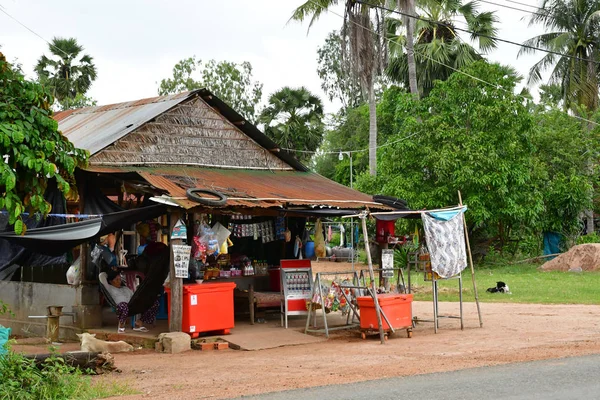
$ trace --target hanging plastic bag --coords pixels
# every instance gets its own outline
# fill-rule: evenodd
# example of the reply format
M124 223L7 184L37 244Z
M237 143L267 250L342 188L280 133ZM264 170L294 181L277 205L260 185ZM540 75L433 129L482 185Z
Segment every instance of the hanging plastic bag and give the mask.
M326 248L325 241L323 233L322 224L320 218L316 221L315 232L315 237L314 241L315 247L315 253L316 257L321 258L326 257Z
M80 270L80 258L77 258L69 268L66 273L67 284L71 285L76 286L80 285L81 281Z

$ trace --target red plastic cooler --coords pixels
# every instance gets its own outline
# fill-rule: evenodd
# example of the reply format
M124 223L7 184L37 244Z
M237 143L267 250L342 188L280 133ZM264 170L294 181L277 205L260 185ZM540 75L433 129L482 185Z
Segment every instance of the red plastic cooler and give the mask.
M196 338L201 332L219 331L220 334L228 334L234 326L233 290L236 285L230 282L216 283L189 284L183 285L183 298L182 331L187 333ZM170 288L166 286L165 290L167 294L168 304L169 322L170 320L170 305L171 297Z
M412 327L412 308L413 294L401 294L391 293L377 295L380 307L392 325L394 329L398 329ZM361 329L378 329L378 325L377 316L373 299L371 296L362 296L357 298L360 311L360 325ZM382 316L382 324L384 330L389 330L389 326Z

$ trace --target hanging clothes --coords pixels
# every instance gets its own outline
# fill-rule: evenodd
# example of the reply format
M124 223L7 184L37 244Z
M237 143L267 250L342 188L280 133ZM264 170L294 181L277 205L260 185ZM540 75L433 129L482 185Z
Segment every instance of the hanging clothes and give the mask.
M448 215L439 215L440 219L436 218L433 213L422 213L426 242L430 255L432 270L443 278L449 278L456 275L466 268L467 261L463 220L464 216L464 208L451 217Z
M331 242L332 238L332 229L331 225L329 225L328 230L327 237L327 241L328 243Z
M355 225L354 230L354 244L355 246L358 245L359 241L359 230L358 225Z
M345 237L345 229L343 225L344 224L340 224L340 247L344 247Z

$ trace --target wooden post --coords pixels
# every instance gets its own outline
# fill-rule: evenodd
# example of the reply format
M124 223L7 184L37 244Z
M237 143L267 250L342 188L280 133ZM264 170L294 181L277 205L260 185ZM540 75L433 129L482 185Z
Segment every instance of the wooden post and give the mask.
M96 281L90 275L89 267L90 253L89 243L85 242L80 245L80 274L81 282L85 284L91 281ZM80 214L83 214L85 203L85 199L83 196L86 187L86 183L85 179L81 179L80 184L78 189L79 195L79 203L78 205Z
M384 344L385 342L385 334L383 330L382 320L381 316L381 312L378 301L377 292L375 284L374 274L370 250L369 245L367 228L366 224L366 220L367 214L363 213L359 216L362 222L363 236L366 252L371 282L371 294L373 298L378 324L380 336L381 343ZM324 313L324 307L323 310Z
M181 332L182 328L183 295L183 287L182 278L176 278L173 249L173 245L181 244L181 239L169 239L175 225L180 217L180 212L177 210L169 210L169 228L168 232L170 255L170 277L169 282L171 291L170 298L170 309L169 332Z
M470 244L466 222L464 214L463 216L463 221L464 231L467 248L470 265L471 272L475 298L478 314L480 326L481 327L483 326L480 308L477 289L475 280L474 269L471 250L470 248ZM459 204L461 207L463 206L462 199L460 190L459 192L458 190ZM462 323L462 317L461 319L461 325ZM461 304L462 307L462 301Z

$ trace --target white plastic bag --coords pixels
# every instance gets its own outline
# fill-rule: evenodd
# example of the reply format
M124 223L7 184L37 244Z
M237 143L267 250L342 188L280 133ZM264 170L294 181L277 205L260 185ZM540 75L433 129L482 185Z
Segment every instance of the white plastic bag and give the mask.
M66 273L67 284L71 285L76 286L80 285L81 281L80 258L77 258L69 268Z

